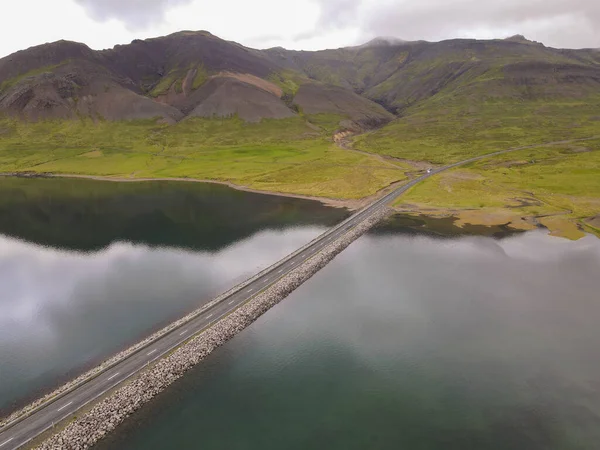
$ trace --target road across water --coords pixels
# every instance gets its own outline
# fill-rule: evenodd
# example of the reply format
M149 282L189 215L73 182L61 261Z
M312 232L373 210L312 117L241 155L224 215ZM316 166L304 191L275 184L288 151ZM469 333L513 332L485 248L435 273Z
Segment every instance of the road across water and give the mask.
M3 427L0 433L0 450L11 450L19 448L65 419L72 416L81 408L93 402L152 363L165 355L245 303L318 253L326 246L347 233L351 229L385 207L418 183L440 172L508 152L544 146L564 144L598 138L590 138L556 142L510 149L487 154L435 169L395 189L322 234L294 256L284 259L273 266L263 274L183 324L109 368L105 371L69 392L42 405L32 413Z

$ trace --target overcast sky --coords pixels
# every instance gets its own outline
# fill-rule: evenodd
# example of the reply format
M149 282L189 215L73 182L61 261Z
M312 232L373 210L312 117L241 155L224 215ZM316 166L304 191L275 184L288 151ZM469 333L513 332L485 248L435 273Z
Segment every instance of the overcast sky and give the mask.
M432 41L458 37L498 38L519 34L554 47L600 47L600 0L297 0L286 2L277 0L3 0L4 21L0 30L0 56L41 43L64 39L83 42L95 49L107 48L139 38L158 36L181 30L207 30L223 38L256 48L279 47L313 50L359 44L377 36L391 36L409 40L423 39Z

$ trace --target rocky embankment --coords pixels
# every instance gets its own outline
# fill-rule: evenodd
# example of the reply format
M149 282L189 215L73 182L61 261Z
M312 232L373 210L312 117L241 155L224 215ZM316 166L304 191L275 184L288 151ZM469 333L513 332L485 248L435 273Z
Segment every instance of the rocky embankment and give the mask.
M88 412L70 423L60 431L43 442L37 449L44 450L72 449L76 450L89 448L108 433L113 430L130 415L205 358L215 349L222 345L283 299L323 267L356 239L389 214L388 208L381 210L334 242L327 246L318 254L298 267L262 293L177 349L169 355L148 368L97 404Z

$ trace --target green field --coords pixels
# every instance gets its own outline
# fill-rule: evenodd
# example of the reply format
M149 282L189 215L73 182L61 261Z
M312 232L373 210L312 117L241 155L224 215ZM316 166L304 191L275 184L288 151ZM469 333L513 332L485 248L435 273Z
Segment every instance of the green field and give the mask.
M413 188L407 195L398 201L397 205L410 204L427 209L453 211L478 211L476 215L471 214L471 220L500 211L505 212L498 217L508 220L525 216L538 218L537 222L546 226L556 234L574 238L581 237L583 233L577 228L598 234L598 230L584 221L600 213L600 138L591 141L511 152L443 173L429 179Z
M226 182L258 190L348 200L365 198L396 182L405 180L416 169L400 159L444 164L499 150L556 141L600 136L600 100L530 102L488 101L470 107L454 100L444 103L443 98L412 109L410 114L380 129L355 137L354 147L372 155L344 150L333 144L331 136L339 127L340 116L324 115L247 123L237 119L189 119L175 125L159 124L152 120L127 122L57 121L26 123L9 119L0 120L0 172L29 172L137 178L185 178ZM403 210L457 215L465 223L512 222L515 226L524 224L518 217L537 218L531 223L544 224L556 234L575 238L582 235L582 230L598 233L595 222L588 220L600 213L600 139L567 144L520 150L441 174L416 187L398 201Z
M582 230L599 233L587 219L600 215L600 97L586 95L567 100L555 97L525 101L503 98L486 98L479 88L470 88L477 93L471 104L468 95L441 95L408 110L405 116L380 129L356 137L354 147L370 153L385 155L403 160L426 161L432 164L442 165L501 150L525 146L595 137L599 138L562 145L526 149L494 157L469 166L441 174L416 187L399 201L397 205L405 204L404 209L427 210L464 216L463 223L477 223L491 219L487 216L496 215L496 221L510 221L510 217L538 217L537 223L545 225L555 233L574 238L582 236Z
M340 149L332 143L331 135L339 120L338 116L314 116L311 123L301 117L279 120L267 120L254 124L235 119L189 119L175 125L157 124L152 120L127 122L55 121L27 123L6 119L0 121L0 172L28 172L106 176L129 178L189 178L227 182L259 190L343 199L359 199L373 194L392 183L405 179L407 166Z
M600 98L579 101L559 102L488 102L471 105L432 103L425 108L416 109L406 116L381 129L359 136L355 142L355 147L365 151L411 160L428 161L437 164L441 164L459 161L474 156L515 147L600 135Z

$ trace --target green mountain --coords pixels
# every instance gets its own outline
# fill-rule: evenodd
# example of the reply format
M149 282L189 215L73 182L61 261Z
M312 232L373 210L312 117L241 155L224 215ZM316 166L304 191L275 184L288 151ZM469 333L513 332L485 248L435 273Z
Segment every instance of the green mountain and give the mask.
M303 111L311 113L342 113L354 119L379 122L391 118L387 112L365 99L375 101L393 114L402 115L411 107L434 97L457 95L472 100L492 100L496 98L531 99L582 96L597 91L600 80L600 52L593 50L562 50L549 48L517 36L504 40L452 40L434 43L410 42L380 38L361 46L313 52L280 49L254 50L216 37L207 32L184 31L160 38L141 40L102 51L94 51L82 44L64 41L34 47L0 59L0 111L36 119L50 117L70 118L79 115L117 120L159 116L176 121L188 116L228 116L237 114L245 120L257 121L263 118L286 118Z
M582 96L597 91L600 86L600 50L561 50L546 47L518 36L502 40L486 41L459 39L434 43L424 42L390 42L384 39L377 39L363 46L315 52L302 52L272 49L266 51L277 64L302 73L312 79L345 87L381 104L395 114L402 115L410 107L437 96L457 95L476 100L488 100L501 97L529 100L537 98Z

